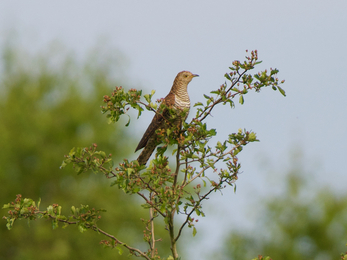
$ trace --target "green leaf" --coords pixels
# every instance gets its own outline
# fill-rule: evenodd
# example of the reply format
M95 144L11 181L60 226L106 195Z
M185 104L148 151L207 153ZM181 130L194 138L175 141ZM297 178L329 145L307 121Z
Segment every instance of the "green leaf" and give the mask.
M206 187L206 181L204 179L200 179L203 181L204 185L202 186Z
M149 104L150 102L150 95L149 94L145 94L144 97Z
M129 177L134 171L134 169L132 168L127 168L127 173Z
M239 102L240 104L244 104L244 100L243 95L240 95Z
M196 228L194 226L193 228L193 236L195 236L197 232Z
M80 166L76 166L75 168L75 172L76 171L78 175L82 173L83 172L83 168Z
M252 142L257 141L258 141L256 137L256 133L252 132L251 132L248 137L248 141Z
M99 151L95 152L96 155L100 155L102 158L106 158L106 153L103 151Z
M6 204L4 204L2 208L3 209L11 208L10 207L10 203Z
M48 214L53 215L53 206L51 205L50 204L47 208L47 210Z
M208 132L209 136L216 136L217 132L216 133L216 129L210 129Z
M234 150L233 156L234 155L235 156L240 152L241 152L243 148L240 146L238 147Z
M69 155L71 158L75 153L75 149L77 148L74 147L70 150Z
M67 165L67 164L64 160L59 168L62 169Z
M82 225L78 225L78 228L81 233L85 232L87 229Z
M58 228L58 222L55 218L53 221L52 219L52 228L54 229Z
M194 104L194 107L199 106L203 106L203 103L199 102L198 102Z
M279 87L277 87L280 92L283 96L286 96L285 92L282 88L278 86Z
M128 127L130 123L130 117L131 116L127 115L128 117L128 121L125 126ZM140 113L140 112L139 111L139 113Z
M207 99L211 99L211 97L210 97L205 94L202 95Z
M123 249L121 245L117 245L116 248L118 251L119 255L122 255L123 253Z
M12 229L15 219L13 218L9 219L7 219L8 223L6 225L7 229L10 230Z
M272 69L274 70L271 70L270 75L273 75L278 73L280 71L276 69Z

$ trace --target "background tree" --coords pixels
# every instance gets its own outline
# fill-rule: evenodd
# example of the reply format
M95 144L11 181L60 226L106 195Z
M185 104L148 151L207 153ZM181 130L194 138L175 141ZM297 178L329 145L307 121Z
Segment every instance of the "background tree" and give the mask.
M135 198L128 198L123 192L109 188L109 183L92 173L76 176L72 171L59 169L65 153L71 149L72 145L83 146L95 143L112 154L112 158L116 161L133 151L128 144L133 140L120 125L107 124L107 119L100 115L100 107L104 95L112 90L120 80L114 77L121 68L119 64L123 61L118 55L105 54L96 48L85 61L74 60L74 54L67 51L58 44L52 44L49 49L38 54L31 54L15 46L17 42L9 41L2 52L0 79L0 141L1 145L0 168L0 178L1 202L5 203L13 199L14 195L19 193L26 197L43 198L42 207L47 207L48 201L64 205L97 205L102 208L107 208L108 213L103 216L102 226L107 226L112 233L122 236L126 240L141 246L143 239L134 234L142 231L143 224L139 218L147 215L146 211L139 208ZM50 222L41 223L31 222L30 229L25 221L19 223L10 233L4 225L0 225L0 259L97 259L102 255L102 259L114 259L114 252L102 248L99 244L101 237L92 232L81 234L75 229L53 230ZM126 255L117 258L127 259ZM114 223L123 223L115 226Z
M313 259L318 260L322 259L327 260L338 259L341 252L346 252L347 234L347 225L346 221L347 211L347 194L338 194L334 191L328 188L319 186L314 179L314 173L305 171L305 162L298 158L302 158L302 154L298 153L292 163L293 167L287 174L284 182L285 188L281 194L272 197L260 198L256 201L253 211L257 216L256 228L251 232L248 230L241 230L231 231L229 238L224 247L223 254L218 257L214 255L214 259L249 259L256 254L271 255L272 259L277 259L288 260L295 259L300 260Z

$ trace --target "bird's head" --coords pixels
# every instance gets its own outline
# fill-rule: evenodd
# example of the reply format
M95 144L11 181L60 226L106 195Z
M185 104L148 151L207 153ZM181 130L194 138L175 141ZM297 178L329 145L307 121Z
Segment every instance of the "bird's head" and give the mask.
M186 84L188 84L194 77L198 77L199 75L191 73L192 72L186 71L181 71L183 72L179 72L176 77L176 80L183 82Z

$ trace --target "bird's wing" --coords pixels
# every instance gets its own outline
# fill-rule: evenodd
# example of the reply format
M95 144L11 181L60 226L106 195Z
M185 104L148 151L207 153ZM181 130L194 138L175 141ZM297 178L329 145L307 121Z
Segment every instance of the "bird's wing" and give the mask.
M163 123L165 119L165 118L169 117L169 110L164 108L164 110L162 113L158 112L155 115L147 129L139 143L135 151L135 152L145 147L150 137L155 134L155 132ZM175 94L169 93L164 100L163 103L167 106L174 104L174 95Z
M155 134L155 131L159 128L162 123L164 119L162 115L158 114L156 114L152 120L152 121L148 127L142 138L139 143L135 151L135 152L144 147L145 147L150 137Z

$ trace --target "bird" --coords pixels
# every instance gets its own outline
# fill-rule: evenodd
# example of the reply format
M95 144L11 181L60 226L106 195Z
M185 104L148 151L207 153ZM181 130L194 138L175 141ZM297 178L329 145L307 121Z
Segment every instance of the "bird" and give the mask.
M156 113L134 152L144 148L143 150L137 159L139 165L145 165L149 159L155 149L159 145L158 136L155 130L162 129L166 129L170 127L170 122L173 127L176 123L176 126L181 127L181 123L185 120L188 115L190 107L190 101L187 89L188 85L194 77L200 76L192 73L188 71L180 71L174 80L172 87L168 95L163 99L162 104L156 112ZM177 111L178 118L170 121L171 111ZM179 117L180 113L185 110L187 111L184 118Z

